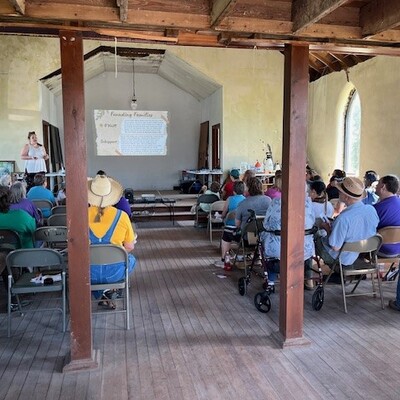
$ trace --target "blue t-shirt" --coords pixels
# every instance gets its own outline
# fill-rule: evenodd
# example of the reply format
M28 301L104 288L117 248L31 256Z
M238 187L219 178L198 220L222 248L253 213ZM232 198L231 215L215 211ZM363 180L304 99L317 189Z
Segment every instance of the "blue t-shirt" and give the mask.
M49 200L53 205L53 207L56 203L54 195L50 190L42 186L35 186L31 188L27 194L27 198L32 201L33 200ZM48 218L51 214L51 208L42 208L43 217Z
M376 204L374 206L379 218L378 230L384 227L391 226L400 226L400 198L395 195L382 200ZM400 244L390 244L388 245L382 245L379 252L388 255L400 254Z
M379 219L374 207L370 205L366 205L359 201L349 206L339 214L339 215L332 224L332 230L329 236L323 238L323 242L324 246L332 258L336 259L339 253L331 248L333 247L340 249L345 242L354 242L370 238L376 234ZM358 256L358 253L352 252L342 252L341 257L341 261L343 265L352 265ZM329 243L325 243L327 239Z
M228 207L228 213L237 209L238 205L244 200L247 198L243 195L239 195L235 194L235 195L229 197L227 201L229 202ZM225 223L226 226L231 226L235 227L235 220L233 219L229 219L231 220L226 220Z

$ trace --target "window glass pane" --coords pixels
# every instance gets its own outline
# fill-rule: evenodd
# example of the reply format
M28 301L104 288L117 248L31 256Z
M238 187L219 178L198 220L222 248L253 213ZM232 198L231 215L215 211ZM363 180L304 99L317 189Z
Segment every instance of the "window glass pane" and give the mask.
M360 155L360 145L361 111L360 101L358 93L354 90L351 95L351 96L346 113L345 122L344 147L344 168L347 173L351 175L358 175L359 171Z

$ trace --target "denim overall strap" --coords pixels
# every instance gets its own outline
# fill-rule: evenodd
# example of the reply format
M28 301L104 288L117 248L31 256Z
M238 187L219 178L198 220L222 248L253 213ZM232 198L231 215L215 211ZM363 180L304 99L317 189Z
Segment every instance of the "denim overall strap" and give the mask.
M91 229L89 227L89 235L90 243L95 245L98 244L110 244L110 241L115 228L119 220L122 211L118 209L115 217L110 227L107 231L103 237L99 238L95 236Z

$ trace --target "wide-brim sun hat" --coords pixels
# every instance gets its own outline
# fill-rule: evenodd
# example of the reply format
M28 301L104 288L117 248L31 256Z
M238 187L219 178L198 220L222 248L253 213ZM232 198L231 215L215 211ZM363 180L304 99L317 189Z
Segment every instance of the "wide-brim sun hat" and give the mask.
M96 175L96 178L89 178L87 183L88 187L88 202L91 206L104 207L115 205L119 201L122 196L123 192L123 187L119 182L112 178L105 175Z
M362 199L364 198L366 194L364 185L362 181L358 178L354 177L345 177L341 182L337 182L336 184L336 188L341 192L346 195L354 199Z

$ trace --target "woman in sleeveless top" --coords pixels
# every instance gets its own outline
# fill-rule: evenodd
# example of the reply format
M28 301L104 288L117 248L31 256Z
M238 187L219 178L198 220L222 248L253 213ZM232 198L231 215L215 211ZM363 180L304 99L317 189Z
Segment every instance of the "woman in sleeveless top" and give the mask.
M21 159L25 161L25 168L27 187L28 191L32 185L33 187L33 179L36 173L46 173L47 169L45 161L49 158L43 145L39 144L36 133L33 131L28 133L28 137L29 143L24 146L21 152Z

